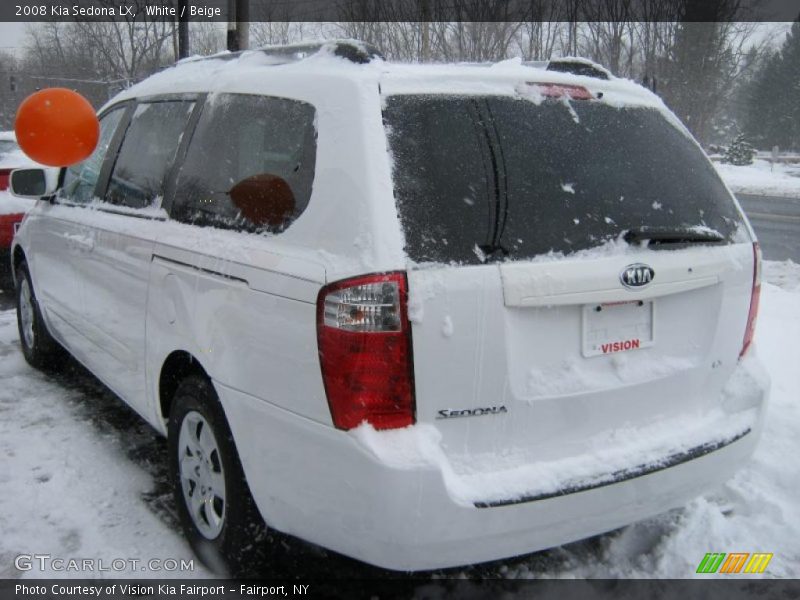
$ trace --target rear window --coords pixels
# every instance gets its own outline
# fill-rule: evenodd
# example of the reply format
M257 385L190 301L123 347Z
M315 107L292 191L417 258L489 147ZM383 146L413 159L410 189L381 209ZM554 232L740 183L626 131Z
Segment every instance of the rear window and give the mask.
M655 109L640 107L614 107L597 101L548 98L538 103L522 98L492 96L398 95L386 97L384 119L392 155L395 196L410 259L419 262L483 263L493 251L512 260L526 259L551 252L569 253L597 246L635 228L710 228L730 242L741 221L729 193L697 145Z

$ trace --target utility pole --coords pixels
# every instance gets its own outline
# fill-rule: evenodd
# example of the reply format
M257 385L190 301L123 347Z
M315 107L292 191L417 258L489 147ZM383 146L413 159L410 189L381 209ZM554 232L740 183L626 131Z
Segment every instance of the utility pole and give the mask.
M421 22L422 31L421 32L421 62L425 63L429 61L430 57L430 14L428 0L421 0L420 4Z
M249 0L236 0L236 16L238 36L239 48L241 50L245 50L249 49L249 20L250 22Z
M190 52L189 31L189 22L186 17L186 13L188 12L188 0L179 0L178 3L179 18L178 23L178 59L182 59L188 57Z
M249 0L228 0L228 15L227 40L227 47L229 51L234 52L248 49L249 45Z
M232 52L240 51L237 28L237 15L236 17L237 0L228 0L228 12L227 35L227 49Z

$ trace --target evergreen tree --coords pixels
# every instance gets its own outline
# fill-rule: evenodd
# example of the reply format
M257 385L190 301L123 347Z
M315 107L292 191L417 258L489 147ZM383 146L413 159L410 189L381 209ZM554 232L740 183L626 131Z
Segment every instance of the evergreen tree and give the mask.
M753 159L755 155L755 151L753 147L746 139L744 134L739 134L725 152L723 158L723 162L739 166L749 165L753 163Z
M777 144L782 149L800 150L800 19L793 24L781 49L766 59L761 70L753 80L746 95L746 109L744 131L760 148L768 149Z

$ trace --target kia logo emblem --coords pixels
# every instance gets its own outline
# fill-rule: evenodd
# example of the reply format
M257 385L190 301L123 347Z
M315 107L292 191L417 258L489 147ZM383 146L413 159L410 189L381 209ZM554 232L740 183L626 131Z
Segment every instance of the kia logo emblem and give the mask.
M654 279L655 273L651 267L642 263L637 263L626 266L622 271L620 275L620 280L623 285L628 288L636 288L646 286Z

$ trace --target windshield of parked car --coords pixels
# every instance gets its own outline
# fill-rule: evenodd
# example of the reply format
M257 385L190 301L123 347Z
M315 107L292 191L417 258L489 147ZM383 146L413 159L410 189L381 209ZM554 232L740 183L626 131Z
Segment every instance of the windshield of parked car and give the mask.
M409 257L416 262L480 264L495 254L498 259L519 260L553 252L566 254L600 245L631 230L641 231L643 227L663 230L712 232L712 238L731 241L742 222L728 191L696 143L655 108L635 106L614 106L592 99L539 98L537 102L518 96L395 95L386 97L383 115L393 162L394 191Z

